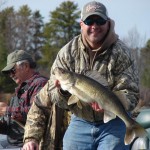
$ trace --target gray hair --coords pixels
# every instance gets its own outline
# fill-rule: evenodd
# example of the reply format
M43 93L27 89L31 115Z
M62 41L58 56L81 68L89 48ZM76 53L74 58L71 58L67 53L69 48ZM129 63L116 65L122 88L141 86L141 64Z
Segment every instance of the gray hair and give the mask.
M16 66L17 64L18 66L24 64L25 63L29 63L30 67L30 68L35 69L36 67L36 62L29 60L23 60L16 62Z

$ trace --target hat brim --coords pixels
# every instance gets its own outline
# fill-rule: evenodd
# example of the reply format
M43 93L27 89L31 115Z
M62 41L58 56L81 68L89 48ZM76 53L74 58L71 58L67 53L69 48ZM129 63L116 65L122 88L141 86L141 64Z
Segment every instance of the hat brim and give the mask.
M17 63L11 63L13 64L9 64L4 68L3 68L1 72L5 73L6 72L10 71L15 65Z
M97 15L101 17L106 20L107 20L107 16L104 15L99 12L95 12L87 14L86 14L82 19L84 22L86 18L87 19L89 16L96 15Z

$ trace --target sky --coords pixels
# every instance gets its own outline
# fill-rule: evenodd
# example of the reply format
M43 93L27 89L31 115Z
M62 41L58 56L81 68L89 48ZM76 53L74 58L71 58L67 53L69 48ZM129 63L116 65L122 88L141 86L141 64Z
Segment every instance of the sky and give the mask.
M108 11L108 13L109 17L115 21L115 29L116 33L120 36L120 38L126 37L129 35L129 31L133 30L135 27L141 38L145 40L145 43L149 38L150 40L150 0L97 0L105 5ZM50 19L49 16L50 12L55 10L61 3L65 1L66 0L0 0L0 2L5 1L5 3L2 8L13 6L16 11L18 10L20 6L24 5L28 5L29 7L32 11L39 10L41 14L44 18L45 23L46 22ZM92 1L90 0L69 0L78 4L78 5L79 10L83 9L82 8L86 3Z

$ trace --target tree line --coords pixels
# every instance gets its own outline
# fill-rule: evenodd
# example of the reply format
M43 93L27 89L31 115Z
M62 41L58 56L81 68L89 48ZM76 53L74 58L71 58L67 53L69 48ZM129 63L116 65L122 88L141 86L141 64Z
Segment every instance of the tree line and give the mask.
M8 54L17 49L21 49L25 50L31 54L38 64L39 68L38 69L43 73L48 76L50 68L53 62L58 51L64 45L74 37L80 33L80 27L78 21L80 17L80 12L77 5L69 1L64 2L59 5L54 11L50 12L50 20L45 24L42 16L38 10L33 12L30 8L26 5L21 6L17 12L13 7L6 8L0 11L0 66L1 70L6 64ZM11 80L0 73L0 91L8 92L12 92L14 86L15 86Z
M80 28L79 24L80 16L80 11L78 6L79 5L72 1L64 1L53 11L50 12L49 21L45 23L43 18L39 10L33 11L26 5L21 6L17 11L13 7L9 7L2 10L0 10L0 70L6 65L7 55L11 52L17 49L21 49L25 50L31 54L38 64L38 68L44 75L49 76L50 68L55 58L57 53L60 49L63 46L75 36L80 34ZM150 40L146 41L145 45L142 47L140 46L140 42L138 38L137 33L135 29L134 29L129 33L133 32L129 36L123 39L128 45L131 49L133 54L136 59L139 71L140 79L140 87L143 94L144 89L149 90L150 88ZM0 92L13 92L15 86L13 82L7 77L0 73ZM134 34L135 36L130 37Z

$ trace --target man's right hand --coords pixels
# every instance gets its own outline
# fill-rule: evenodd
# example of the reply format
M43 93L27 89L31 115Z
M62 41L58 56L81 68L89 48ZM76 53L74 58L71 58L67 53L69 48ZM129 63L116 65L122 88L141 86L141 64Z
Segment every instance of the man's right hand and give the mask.
M37 143L34 141L30 141L26 143L23 145L23 146L22 150L39 150L39 146L38 143Z
M0 102L0 116L3 116L6 112L7 107L8 105L4 102Z

